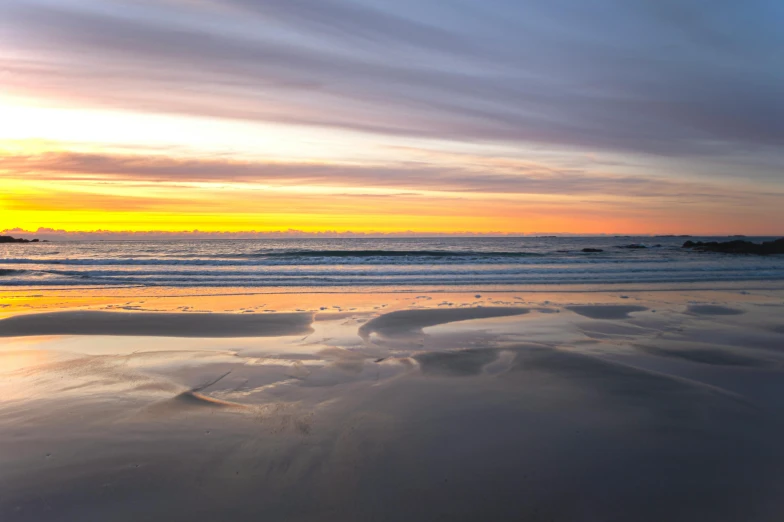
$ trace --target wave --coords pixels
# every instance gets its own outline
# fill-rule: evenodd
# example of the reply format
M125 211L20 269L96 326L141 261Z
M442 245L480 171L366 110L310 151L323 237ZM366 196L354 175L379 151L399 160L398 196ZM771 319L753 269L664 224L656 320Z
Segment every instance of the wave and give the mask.
M469 284L567 284L591 283L760 280L778 281L784 279L784 265L772 263L761 263L751 266L722 264L694 266L680 264L648 265L641 263L599 266L577 265L539 265L533 266L487 265L470 267L389 265L383 268L355 266L338 269L326 267L322 269L283 269L276 267L261 270L250 268L245 270L217 268L212 270L162 270L158 269L142 270L137 268L100 270L14 270L0 282L0 286L19 285L86 285L199 286L288 286L317 286L440 285L449 286Z
M162 265L191 264L254 264L268 260L282 259L286 260L334 258L345 259L364 259L371 258L376 259L391 258L470 259L543 258L545 254L536 253L503 251L499 252L469 251L462 252L417 250L413 251L391 250L300 250L276 252L243 254L199 254L191 256L162 255L158 257L152 257L144 254L121 258L10 258L0 259L1 264L48 264L81 265L99 264L109 265L158 264Z
M584 238L576 240L561 239L542 242L466 240L401 242L386 241L216 242L159 242L146 248L137 243L62 244L51 251L41 249L0 258L0 287L50 285L74 286L287 287L417 287L428 286L455 287L516 285L710 282L715 281L784 281L784 259L737 257L709 253L697 254L680 248L680 242L663 240L663 248L613 248L621 243L616 239ZM604 253L582 253L584 247L600 247Z
M12 258L0 259L0 265L27 265L94 266L172 266L233 267L291 266L363 266L395 265L393 266L479 265L500 264L517 265L608 264L629 262L629 259L613 259L582 255L554 257L550 256L529 254L524 256L504 256L496 257L488 255L478 256L474 255L448 256L441 258L433 258L425 256L413 257L392 256L386 257L326 256L284 257L280 256L248 259L190 257L192 258L69 258ZM636 260L647 263L657 263L670 262L673 258L663 257Z
M516 276L546 275L550 276L596 274L612 274L620 276L641 273L664 273L715 272L730 273L735 272L784 273L784 266L773 264L757 264L752 267L725 265L692 267L669 264L627 263L623 265L611 264L591 266L583 264L497 265L459 266L447 265L435 266L387 265L383 267L343 266L337 270L333 267L298 269L274 266L270 267L218 267L193 270L187 267L179 269L157 269L153 265L146 270L139 267L129 267L125 269L106 269L65 270L45 269L34 272L70 277L111 278L119 277L130 278L202 277L291 278L319 277L324 276L347 278L379 277L428 276L432 277L449 276L465 277L478 275L489 276L503 275Z
M496 252L486 251L453 251L431 250L294 250L292 251L259 253L251 255L270 257L360 257L435 257L439 258L448 257L526 257L540 256L544 254L521 252L500 251Z
M482 277L440 278L436 277L408 278L397 278L381 277L364 279L331 277L313 278L269 278L265 279L231 278L162 278L158 280L112 279L36 279L28 278L12 280L3 280L0 286L130 286L153 287L260 287L312 288L321 287L394 287L398 288L427 286L448 287L509 286L542 285L577 285L581 284L602 285L663 283L699 283L755 281L761 282L784 281L784 273L766 275L751 271L746 274L731 273L727 274L714 273L710 274L685 273L676 275L652 274L638 274L634 277L619 277L605 274L595 277L575 277L571 275L561 278L548 277L532 278L510 277Z
M22 274L27 272L26 270L12 269L0 269L0 277L7 276L13 276Z

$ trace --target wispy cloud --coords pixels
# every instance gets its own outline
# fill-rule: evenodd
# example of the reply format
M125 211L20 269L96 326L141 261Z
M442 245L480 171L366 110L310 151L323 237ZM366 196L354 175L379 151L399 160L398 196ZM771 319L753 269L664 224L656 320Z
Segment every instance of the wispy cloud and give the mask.
M31 155L0 155L0 170L5 177L30 180L119 181L178 183L245 183L284 187L332 187L337 194L348 188L374 188L394 191L389 194L376 194L402 197L424 192L465 193L492 195L511 195L612 196L628 198L677 198L685 202L697 199L720 200L745 199L766 196L784 196L784 191L765 191L729 185L637 176L611 175L576 169L554 169L526 162L507 161L501 166L491 159L484 170L479 163L467 168L421 163L370 165L232 161L227 159L180 159L156 155L128 155L63 152Z
M2 57L9 88L93 105L344 128L368 132L467 141L512 142L667 155L723 155L784 145L784 106L777 102L784 85L781 60L783 9L779 2L611 1L520 2L508 0L464 1L446 4L406 2L382 5L368 0L230 0L226 2L97 2L70 0L56 3L8 0L0 10L0 43L16 52Z

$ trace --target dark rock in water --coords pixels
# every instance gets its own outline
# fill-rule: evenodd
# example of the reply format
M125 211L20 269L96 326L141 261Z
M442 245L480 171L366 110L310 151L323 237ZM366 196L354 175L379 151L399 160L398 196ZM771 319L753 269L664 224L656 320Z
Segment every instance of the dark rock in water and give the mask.
M648 248L644 245L640 244L630 244L628 245L622 245L617 247L617 248L634 249L643 249Z
M735 254L769 255L776 254L784 254L784 237L774 241L770 241L759 244L748 241L737 240L722 242L702 242L686 241L681 248L688 248L696 251L715 252Z
M605 251L603 249L593 248L585 248L581 250L583 251L581 252L592 253L596 253Z
M15 238L11 236L0 236L0 243L24 243L39 242L39 240L37 239L29 240L21 238Z

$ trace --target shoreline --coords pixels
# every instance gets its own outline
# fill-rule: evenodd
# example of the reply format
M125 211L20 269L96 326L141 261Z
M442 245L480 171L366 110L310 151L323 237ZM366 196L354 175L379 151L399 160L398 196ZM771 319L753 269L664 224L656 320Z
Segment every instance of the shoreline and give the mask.
M202 285L180 286L154 285L87 285L83 286L61 285L4 285L0 278L0 295L30 292L47 293L60 292L66 294L86 291L107 293L130 289L138 291L133 293L151 293L159 296L162 289L174 295L188 295L193 297L219 295L265 295L288 294L326 294L425 293L452 293L475 292L496 293L519 292L546 293L579 293L608 291L653 292L687 290L691 291L714 290L721 291L744 290L784 290L784 279L767 279L761 278L752 280L671 282L609 283L591 283L499 284L412 285L408 284L367 286L359 285L313 286L260 286Z
M137 292L118 292L112 288L100 288L88 292L69 289L52 291L30 290L0 290L0 318L26 313L71 310L114 311L174 313L222 313L233 314L310 313L389 310L416 307L517 306L578 305L593 302L633 302L670 303L691 301L709 302L716 301L781 303L784 299L784 286L757 288L739 284L728 288L684 288L652 287L641 289L615 288L576 288L548 287L528 289L461 290L401 288L396 291L345 291L261 292L227 288L214 290L201 288L194 294L191 289L155 287L146 287Z
M184 292L170 294L144 293L133 295L114 294L110 289L76 296L53 293L15 294L7 297L0 294L0 338L56 336L117 336L185 338L278 338L296 335L310 335L315 324L340 318L356 321L364 325L353 334L365 339L373 324L409 324L404 328L419 331L423 327L442 323L437 317L456 317L444 323L528 314L558 314L610 321L628 319L627 312L639 311L652 316L725 316L734 320L734 314L784 306L784 289L734 290L651 289L643 291L587 291L518 291L435 292L406 290L397 292L263 293L250 292L210 293L195 295Z
M197 289L202 291L211 290L217 291L232 289L239 293L275 294L280 293L406 293L423 291L434 292L468 292L473 291L496 292L518 291L547 292L558 289L563 292L587 292L604 290L655 291L679 290L685 287L690 290L729 290L737 288L766 289L772 286L784 289L784 278L760 278L713 281L709 280L695 281L663 281L649 282L553 283L534 284L528 283L467 284L415 285L409 284L393 285L361 285L357 284L312 286L260 286L246 285L242 286L220 285L145 285L141 284L117 285L40 285L4 284L0 278L0 293L28 291L50 292L59 291L63 292L91 290L105 291L134 289L154 291L164 289L180 292L185 292Z

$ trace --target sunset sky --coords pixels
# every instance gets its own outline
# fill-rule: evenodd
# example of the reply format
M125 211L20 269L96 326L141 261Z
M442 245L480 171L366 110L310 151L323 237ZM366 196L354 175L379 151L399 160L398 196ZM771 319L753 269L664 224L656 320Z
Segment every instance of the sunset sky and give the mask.
M380 232L782 234L784 229L784 4L781 0L443 0L1 0L0 11L0 229L91 231L274 231L279 230Z

